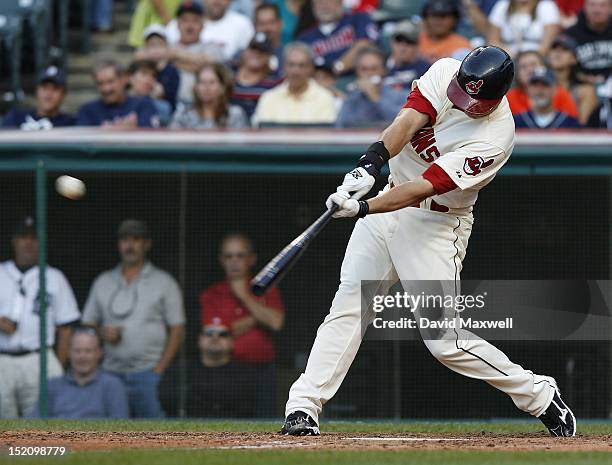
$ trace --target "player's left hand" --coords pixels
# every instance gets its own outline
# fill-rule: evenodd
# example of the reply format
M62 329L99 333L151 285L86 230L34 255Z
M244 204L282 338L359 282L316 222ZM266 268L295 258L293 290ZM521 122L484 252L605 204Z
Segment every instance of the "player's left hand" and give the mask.
M359 200L371 190L375 183L375 178L362 167L357 167L345 175L342 185L337 188L337 192L352 193L351 198Z
M338 192L331 194L326 201L326 205L329 210L335 203L340 208L331 216L334 218L353 217L359 213L359 201L353 198L350 198L350 194L344 191L338 191Z

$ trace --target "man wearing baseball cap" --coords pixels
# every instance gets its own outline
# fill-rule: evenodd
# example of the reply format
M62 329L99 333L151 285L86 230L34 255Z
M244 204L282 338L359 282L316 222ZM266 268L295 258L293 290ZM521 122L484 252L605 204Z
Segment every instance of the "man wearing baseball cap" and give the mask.
M420 32L418 26L413 22L408 19L397 24L391 35L391 55L387 61L388 74L384 81L384 83L400 90L410 91L412 82L416 79L420 78L429 68L431 63L425 60L420 56L419 39Z
M39 77L38 83L36 89L36 97L35 108L14 108L7 113L2 122L2 128L18 128L24 130L42 130L75 125L76 119L73 115L64 113L63 114L60 110L66 94L66 80L64 72L55 66L48 66Z
M460 13L458 5L454 0L429 0L423 7L422 11L423 23L424 27L420 35L420 46L423 57L433 63L441 58L448 57L463 59L472 48L470 42L464 37L455 32L460 17Z
M551 70L544 68L537 68L529 79L527 89L531 110L515 115L515 127L518 129L522 128L537 129L579 128L581 126L576 119L564 113L557 111L553 108L553 97L555 92L556 82L555 77Z
M274 50L271 42L263 32L257 32L247 47L240 55L237 69L235 74L234 83L231 99L231 103L238 105L244 109L250 119L254 112L260 97L264 92L274 87L280 83L282 79L275 75L271 68L271 61L273 57Z

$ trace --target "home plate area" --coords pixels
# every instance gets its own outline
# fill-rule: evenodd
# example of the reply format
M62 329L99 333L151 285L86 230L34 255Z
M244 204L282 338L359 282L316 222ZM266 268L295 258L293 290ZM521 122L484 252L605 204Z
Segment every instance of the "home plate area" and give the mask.
M421 450L461 449L478 450L598 450L609 451L612 444L612 435L568 438L552 438L543 433L504 434L487 432L477 433L430 434L400 433L377 434L369 433L325 433L317 437L298 437L282 436L273 432L139 432L63 431L23 431L5 431L1 433L3 445L65 445L71 450L155 449L302 449L385 450L395 449L402 450L410 449Z

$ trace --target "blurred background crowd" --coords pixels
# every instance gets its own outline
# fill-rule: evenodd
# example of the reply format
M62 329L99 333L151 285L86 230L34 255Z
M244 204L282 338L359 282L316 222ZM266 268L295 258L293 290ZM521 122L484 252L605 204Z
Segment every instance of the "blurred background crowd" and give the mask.
M7 80L2 127L32 130L64 126L165 127L173 129L241 129L253 127L383 127L403 106L413 81L425 73L432 62L445 57L461 59L474 47L485 43L498 45L508 51L516 61L516 82L508 97L518 128L611 128L612 0L155 0L89 0L82 2L27 0L18 8L0 5L0 32L3 38ZM18 41L9 32L12 16L20 15ZM23 99L23 87L30 91Z

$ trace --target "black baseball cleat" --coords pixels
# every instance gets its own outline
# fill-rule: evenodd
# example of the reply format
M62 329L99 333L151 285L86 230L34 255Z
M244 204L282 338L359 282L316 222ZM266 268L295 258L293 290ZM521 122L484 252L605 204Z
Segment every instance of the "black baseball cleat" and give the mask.
M286 435L301 436L311 435L314 436L319 436L320 432L319 427L315 420L309 415L302 411L295 411L287 416L280 432L280 434Z
M542 421L549 431L552 437L573 437L576 433L576 419L573 413L569 407L561 398L559 390L555 390L553 398L549 406L545 412L538 417Z

